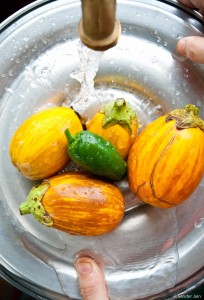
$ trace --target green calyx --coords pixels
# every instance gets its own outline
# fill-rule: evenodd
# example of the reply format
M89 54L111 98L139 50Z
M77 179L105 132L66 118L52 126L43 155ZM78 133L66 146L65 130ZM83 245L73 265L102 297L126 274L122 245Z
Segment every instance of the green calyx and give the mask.
M199 116L199 108L192 104L189 104L185 106L184 109L176 109L169 113L166 119L166 123L167 122L171 120L175 120L177 129L196 128L198 127L199 128L203 131L204 131L204 122Z
M26 201L21 204L19 208L20 212L21 215L32 214L34 214L33 215L37 221L48 227L54 226L53 225L53 221L51 217L47 214L42 204L42 199L46 192L49 187L49 182L45 180L42 184L33 186L33 187L29 193L27 198Z
M126 102L124 98L119 98L115 101L107 104L103 106L100 110L101 113L104 113L104 117L102 122L102 126L103 128L107 128L112 125L119 124L131 134L132 134L132 123L134 122L138 123L137 117L135 112L130 105Z

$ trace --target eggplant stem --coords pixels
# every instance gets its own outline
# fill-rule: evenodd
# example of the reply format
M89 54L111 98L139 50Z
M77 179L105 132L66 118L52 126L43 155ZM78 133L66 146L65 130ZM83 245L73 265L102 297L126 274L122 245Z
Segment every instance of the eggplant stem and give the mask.
M192 104L189 104L185 106L184 109L176 109L172 111L167 115L166 122L173 120L175 120L177 129L196 128L198 127L199 128L203 131L204 131L204 122L199 116L199 108Z
M126 102L124 98L118 98L113 102L107 103L107 104L103 106L100 110L100 112L104 114L102 125L103 128L107 128L116 124L118 124L128 131L129 134L132 134L132 126L133 122L138 123L136 113L130 105Z
M47 214L42 204L42 199L46 192L49 187L49 181L45 180L42 184L33 186L33 188L31 189L25 202L22 203L19 208L20 212L21 215L32 214L34 214L33 215L37 221L48 227L54 226L53 225L53 221L51 217Z

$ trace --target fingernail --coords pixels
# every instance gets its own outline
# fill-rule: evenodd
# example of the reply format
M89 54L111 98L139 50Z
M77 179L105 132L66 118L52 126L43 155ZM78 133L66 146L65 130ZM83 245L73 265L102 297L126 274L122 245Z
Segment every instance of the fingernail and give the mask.
M93 269L92 264L89 262L83 259L79 259L76 264L76 268L78 273L82 275L90 275L92 273Z
M181 55L185 55L186 53L186 43L185 39L181 39L180 41L179 39L177 46L177 50Z

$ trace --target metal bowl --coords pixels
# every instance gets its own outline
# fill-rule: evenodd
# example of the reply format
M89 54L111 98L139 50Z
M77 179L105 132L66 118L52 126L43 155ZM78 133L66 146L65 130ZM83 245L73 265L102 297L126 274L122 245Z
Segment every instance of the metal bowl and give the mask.
M115 231L98 237L85 237L73 236L57 230L45 228L30 216L19 216L18 206L26 197L33 183L21 176L11 163L8 150L11 137L19 125L37 110L54 105L71 104L79 97L80 85L74 75L80 64L78 48L79 44L77 26L81 16L81 2L76 0L40 1L35 2L16 13L1 24L0 49L1 80L0 85L1 98L0 103L0 167L0 253L1 275L17 287L40 299L80 299L74 263L77 256L85 254L92 255L103 265L110 298L120 300L149 299L164 299L175 297L184 290L189 291L203 282L204 224L203 206L204 190L204 179L194 193L182 204L174 208L165 210L143 205L129 190L126 180L118 184L126 197L126 212L123 221ZM204 117L204 66L190 62L177 56L174 51L176 43L182 36L202 35L204 31L203 20L199 13L186 8L175 1L135 0L130 1L117 0L117 16L122 26L122 34L117 45L101 54L95 80L95 91L96 102L84 103L83 109L90 117L101 103L117 97L123 97L136 108L141 128L162 114L174 108L181 107L188 103L193 103L200 108L201 117ZM96 60L96 56L88 50L88 58Z

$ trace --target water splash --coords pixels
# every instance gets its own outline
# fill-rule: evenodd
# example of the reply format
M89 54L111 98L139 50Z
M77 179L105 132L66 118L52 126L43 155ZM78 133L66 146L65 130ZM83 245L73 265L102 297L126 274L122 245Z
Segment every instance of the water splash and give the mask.
M103 52L97 51L97 52L93 50L88 48L80 42L79 41L77 49L79 54L79 56L80 62L79 67L70 74L70 77L76 79L81 85L80 91L74 100L72 104L72 105L76 111L81 112L89 105L95 100L94 78L95 78L97 72L99 67L99 62L103 54Z

